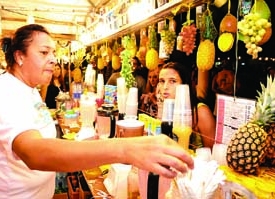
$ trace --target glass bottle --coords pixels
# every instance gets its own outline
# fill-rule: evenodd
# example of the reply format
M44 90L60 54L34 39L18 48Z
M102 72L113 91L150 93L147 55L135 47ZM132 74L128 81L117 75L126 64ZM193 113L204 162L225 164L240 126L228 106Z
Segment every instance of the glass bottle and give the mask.
M164 99L163 108L162 116L161 121L161 133L165 134L171 138L173 137L172 129L173 127L173 120L174 102L176 100L172 99Z
M128 175L127 180L128 197L128 199L138 199L140 195L139 191L138 174L138 168L133 166L132 166L131 170Z

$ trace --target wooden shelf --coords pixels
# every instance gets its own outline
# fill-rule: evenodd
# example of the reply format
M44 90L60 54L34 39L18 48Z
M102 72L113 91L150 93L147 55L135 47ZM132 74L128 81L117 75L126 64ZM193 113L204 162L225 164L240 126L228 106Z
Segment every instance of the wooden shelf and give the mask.
M112 32L111 30L107 35L105 35L97 39L92 40L91 45L101 43L107 41L105 40L114 39L124 36L125 35L139 30L150 25L152 25L158 22L173 16L172 9L176 8L178 6L182 5L180 10L179 10L177 14L180 13L188 11L189 5L192 9L193 8L207 2L207 0L174 0L172 1L167 3L155 9L144 18L143 20L128 24Z

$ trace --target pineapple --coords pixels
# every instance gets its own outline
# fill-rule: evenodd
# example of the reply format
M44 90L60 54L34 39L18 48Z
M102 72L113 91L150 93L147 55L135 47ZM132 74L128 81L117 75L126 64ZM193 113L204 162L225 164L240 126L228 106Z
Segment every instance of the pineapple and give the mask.
M196 62L197 64L198 69L205 71L209 70L213 67L215 59L215 47L214 42L208 39L201 41L198 47L197 56Z
M274 167L275 165L275 123L272 123L267 129L267 131L266 129L268 135L267 136L268 147L267 148L266 157L264 162L265 166Z
M274 91L275 87L275 81L272 77L267 77L267 83L266 88L261 82L262 93L258 92L259 96L257 97L256 108L252 118L248 123L239 128L237 132L232 137L227 149L226 159L227 159L228 166L238 172L246 174L257 174L258 169L265 159L266 153L270 145L267 138L269 130L272 134L275 129L273 129L274 125L270 125L275 122L275 95Z

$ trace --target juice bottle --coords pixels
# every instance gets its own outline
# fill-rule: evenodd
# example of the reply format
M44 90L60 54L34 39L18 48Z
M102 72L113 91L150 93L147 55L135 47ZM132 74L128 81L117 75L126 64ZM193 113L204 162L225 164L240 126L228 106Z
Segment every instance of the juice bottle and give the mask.
M190 126L175 126L174 124L173 129L173 134L175 134L176 135L178 139L178 143L186 150L188 150L189 146L189 139L192 132L192 127Z

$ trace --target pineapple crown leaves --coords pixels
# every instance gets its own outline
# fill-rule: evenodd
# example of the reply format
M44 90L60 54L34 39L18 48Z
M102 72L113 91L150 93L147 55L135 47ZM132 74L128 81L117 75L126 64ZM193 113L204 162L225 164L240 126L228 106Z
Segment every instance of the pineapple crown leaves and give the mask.
M269 125L269 124L274 122L275 120L275 79L270 76L267 76L267 80L266 87L263 83L259 84L261 85L261 90L263 91L257 91L258 95L256 105L256 109L252 118L252 120L258 124L258 125L263 126Z
M157 50L158 48L158 44L157 33L154 26L150 26L149 29L149 46L147 47L152 48L153 48Z
M74 52L73 59L72 61L75 67L80 67L85 59L87 58L85 58L86 56L86 49L84 48L79 48L78 50Z
M214 24L212 16L212 13L208 7L207 9L203 14L203 27L204 27L202 31L202 37L204 40L208 39L212 41L212 42L214 41L218 34L218 32Z

